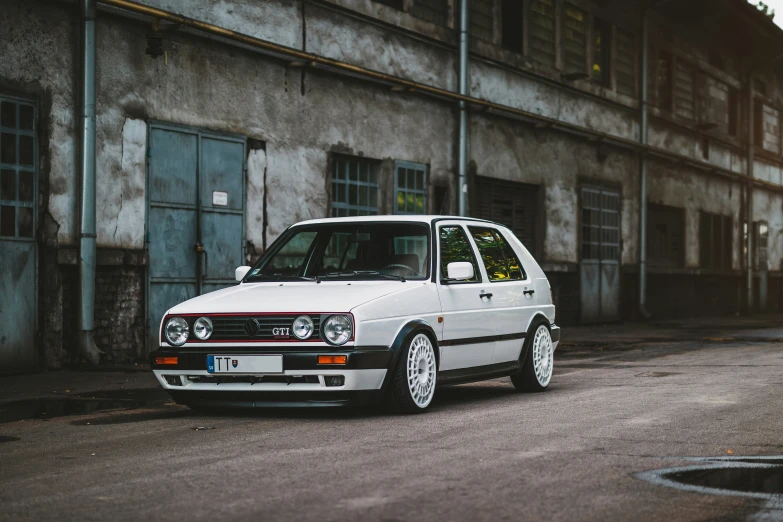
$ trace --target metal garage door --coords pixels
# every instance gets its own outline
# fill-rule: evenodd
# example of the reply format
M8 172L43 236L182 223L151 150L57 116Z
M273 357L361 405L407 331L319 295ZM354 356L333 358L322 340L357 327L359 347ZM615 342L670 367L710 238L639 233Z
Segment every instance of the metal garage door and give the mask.
M245 138L227 136L153 123L149 133L148 216L149 286L148 309L149 349L157 346L161 316L171 307L190 298L234 284L234 269L244 263L245 163Z
M0 97L0 267L0 371L30 369L36 365L37 270L37 250L35 236L37 221L37 175L36 108L34 104L21 100L8 97Z
M580 264L581 318L582 322L612 321L619 317L620 282L620 195L616 190L592 187L583 187L581 195L581 260Z
M536 224L538 193L538 186L528 184L502 181L484 177L476 177L475 184L475 191L476 195L473 212L474 217L490 220L505 225L510 228L532 254L536 256Z

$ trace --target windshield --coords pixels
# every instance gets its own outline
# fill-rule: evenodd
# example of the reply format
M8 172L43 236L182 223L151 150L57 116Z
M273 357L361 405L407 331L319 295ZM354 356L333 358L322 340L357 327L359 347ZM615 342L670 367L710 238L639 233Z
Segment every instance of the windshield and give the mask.
M290 230L258 261L245 278L244 282L347 279L376 280L380 279L421 280L429 278L430 254L429 225L422 223L333 223L296 227Z

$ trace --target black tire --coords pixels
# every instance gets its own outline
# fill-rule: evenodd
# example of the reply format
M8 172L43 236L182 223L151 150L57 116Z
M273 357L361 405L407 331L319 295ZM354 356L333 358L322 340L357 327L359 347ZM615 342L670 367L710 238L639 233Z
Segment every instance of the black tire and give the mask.
M437 377L437 361L432 340L424 332L415 332L405 344L401 352L387 391L387 401L391 410L399 413L410 414L422 413L428 410L434 397ZM422 395L417 401L409 385L408 372L409 359L411 356L411 350L426 349L427 343L431 351L431 355L426 356L425 368L427 383L426 381L427 396ZM417 351L413 354L417 358Z
M520 361L522 364L522 368L518 373L511 375L511 380L517 391L524 392L540 392L545 391L551 380L552 369L549 370L549 377L543 385L536 374L534 362L534 345L536 336L539 329L543 327L549 337L550 348L551 346L551 334L548 323L542 319L533 324L526 337L523 350L524 361ZM551 366L551 358L549 364Z

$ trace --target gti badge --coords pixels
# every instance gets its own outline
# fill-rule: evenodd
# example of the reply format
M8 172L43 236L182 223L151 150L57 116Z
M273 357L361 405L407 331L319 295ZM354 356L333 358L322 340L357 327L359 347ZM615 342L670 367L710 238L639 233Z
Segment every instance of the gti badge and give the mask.
M273 328L271 333L275 336L285 337L289 337L290 335L290 328Z
M238 360L234 359L233 358L232 363L233 368L237 368L238 364Z

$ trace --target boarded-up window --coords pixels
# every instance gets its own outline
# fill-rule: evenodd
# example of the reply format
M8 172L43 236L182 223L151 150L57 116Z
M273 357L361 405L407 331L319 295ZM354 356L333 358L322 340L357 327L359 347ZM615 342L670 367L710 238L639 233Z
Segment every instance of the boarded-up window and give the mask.
M587 26L586 21L587 17L585 12L567 3L564 10L563 58L564 70L565 74L585 73L586 67L586 42Z
M673 77L673 62L671 54L660 50L658 56L656 74L656 84L657 106L661 109L668 111L672 111L673 91L672 93Z
M529 44L531 57L536 61L545 65L556 66L555 29L555 13L554 0L530 0L531 9L530 20L530 35Z
M635 37L631 34L618 28L616 39L616 53L615 62L617 91L622 94L629 96L636 96L636 68L635 57L636 53L635 46Z
M776 154L780 153L780 111L774 108L757 100L755 104L757 108L755 115L755 122L756 135L754 140L756 144L766 150Z
M409 9L410 14L416 17L435 24L443 26L449 26L449 0L415 0Z
M493 12L493 0L470 0L469 26L470 34L475 37L481 39L492 42L493 38L493 21L494 17Z
M709 76L705 78L705 92L703 98L704 108L702 116L702 123L712 126L725 133L729 133L729 114L730 110L729 95L729 86L723 82Z
M519 0L502 0L501 9L502 30L501 41L503 47L512 51L519 53L523 53L523 29L524 23L523 6L523 2Z
M612 26L607 22L596 17L594 20L593 41L593 55L592 76L593 80L605 87L611 87L611 42Z
M475 182L476 192L473 216L478 218L487 219L508 226L531 253L535 255L536 247L536 222L538 194L538 187L534 185L502 181L481 177L477 177Z
M648 260L649 265L654 267L677 268L683 267L685 263L684 248L685 228L684 209L662 205L648 204L647 240Z
M693 67L681 60L677 60L675 68L674 89L674 113L680 117L692 120L695 114L694 109L694 74Z
M732 247L732 235L733 222L731 217L700 211L699 235L700 255L700 265L702 269L716 269L727 270L731 269Z

